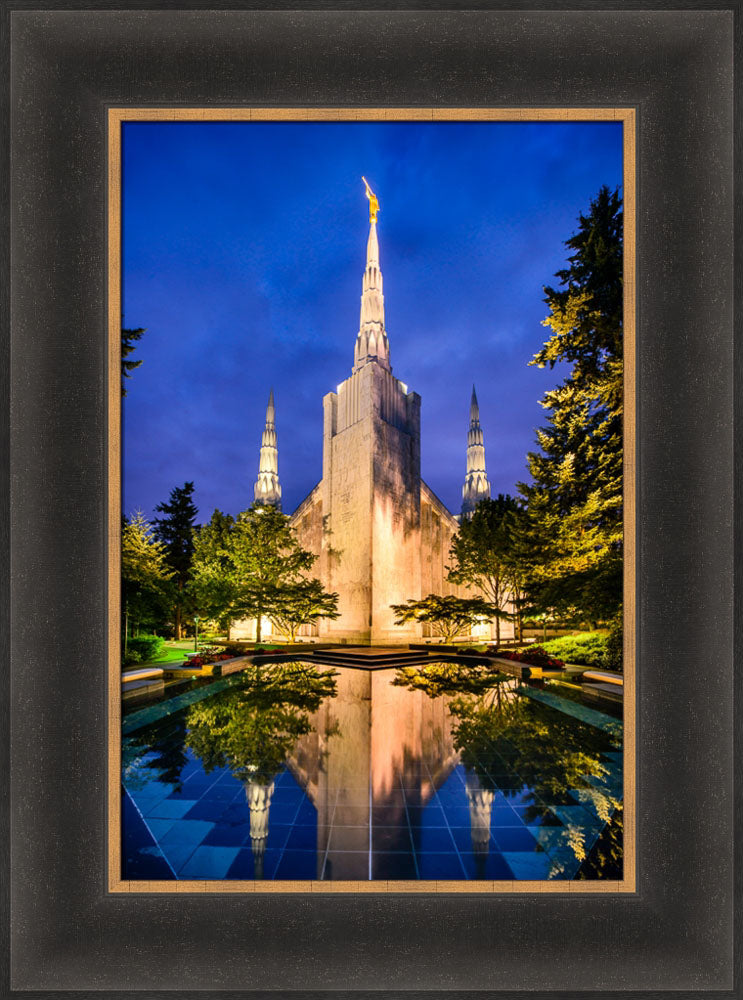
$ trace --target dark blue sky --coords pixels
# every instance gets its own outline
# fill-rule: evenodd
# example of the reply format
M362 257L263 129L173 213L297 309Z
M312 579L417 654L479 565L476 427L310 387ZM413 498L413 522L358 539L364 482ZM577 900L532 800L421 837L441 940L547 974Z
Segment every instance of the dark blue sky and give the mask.
M471 385L476 382L492 493L515 491L515 483L526 478L525 456L545 415L538 400L558 379L557 373L526 366L545 339L543 287L565 263L565 242L601 185L621 185L622 123L128 123L124 125L124 324L148 329L136 353L144 361L129 380L124 409L124 513L140 509L147 514L178 485L193 479L202 521L217 507L233 514L251 505L268 390L274 386L284 511L291 512L321 477L322 397L350 374L356 337L369 214L360 175L365 174L380 199L379 233L387 328L394 374L422 396L422 476L454 513L460 510Z

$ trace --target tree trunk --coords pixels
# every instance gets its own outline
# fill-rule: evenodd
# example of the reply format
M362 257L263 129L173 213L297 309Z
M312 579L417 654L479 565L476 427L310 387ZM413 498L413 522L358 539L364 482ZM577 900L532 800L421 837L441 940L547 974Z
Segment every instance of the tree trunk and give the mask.
M261 640L262 609L263 608L259 608L257 617L256 622L256 645L260 644Z
M499 577L496 577L491 580L493 602L496 611L500 611L501 600L500 589L500 584ZM500 622L500 616L496 615L495 621L496 627L496 647L500 646L501 637Z
M523 593L518 592L518 596L516 599L517 603L516 620L518 639L519 643L523 644L523 604L524 598Z
M179 596L175 607L174 636L176 640L180 640L182 633L182 614L180 594L181 594L183 587L183 581L179 580L178 586Z

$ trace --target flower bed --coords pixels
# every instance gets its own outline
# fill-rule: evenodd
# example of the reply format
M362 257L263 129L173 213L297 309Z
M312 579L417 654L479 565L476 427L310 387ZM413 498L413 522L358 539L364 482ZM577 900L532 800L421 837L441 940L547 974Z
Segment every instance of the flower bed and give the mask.
M182 666L185 668L200 668L205 666L234 658L230 654L226 653L206 652L206 651L196 656L192 657L184 662Z
M565 665L563 661L552 656L539 647L535 647L521 651L498 649L492 646L488 648L488 652L501 658L548 670L562 670Z

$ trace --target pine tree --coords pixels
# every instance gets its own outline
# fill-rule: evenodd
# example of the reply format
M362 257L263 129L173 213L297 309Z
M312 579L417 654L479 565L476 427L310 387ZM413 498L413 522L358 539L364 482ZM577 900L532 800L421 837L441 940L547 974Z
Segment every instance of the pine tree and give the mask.
M188 580L194 551L194 530L198 509L193 501L194 482L186 482L183 486L174 488L171 492L169 501L157 504L156 511L166 516L153 520L153 530L155 537L164 547L168 564L173 572L174 596L174 631L176 639L180 639L184 601L184 589Z
M544 288L550 312L543 324L553 333L530 364L552 368L559 363L570 365L568 376L541 400L549 415L547 425L536 432L539 450L527 456L532 483L519 485L527 502L537 557L532 595L541 610L553 610L597 620L612 616L621 603L622 573L622 337L623 333L622 204L619 192L603 187L591 203L588 215L580 215L578 232L567 241L569 266L557 273L562 289Z
M132 360L128 357L136 350L135 343L141 339L146 330L145 328L127 329L121 329L121 354L122 376L122 397L127 395L124 379L131 377L131 371L137 368L142 364L142 360Z

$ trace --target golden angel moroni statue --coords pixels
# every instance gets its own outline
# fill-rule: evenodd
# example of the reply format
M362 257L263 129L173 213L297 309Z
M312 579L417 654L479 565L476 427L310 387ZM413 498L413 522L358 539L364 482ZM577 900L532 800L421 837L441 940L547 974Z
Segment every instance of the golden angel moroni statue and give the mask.
M362 175L362 180L365 186L366 191L366 195L369 200L369 214L370 222L376 222L378 212L380 208L378 199L370 187L370 186L366 180Z

